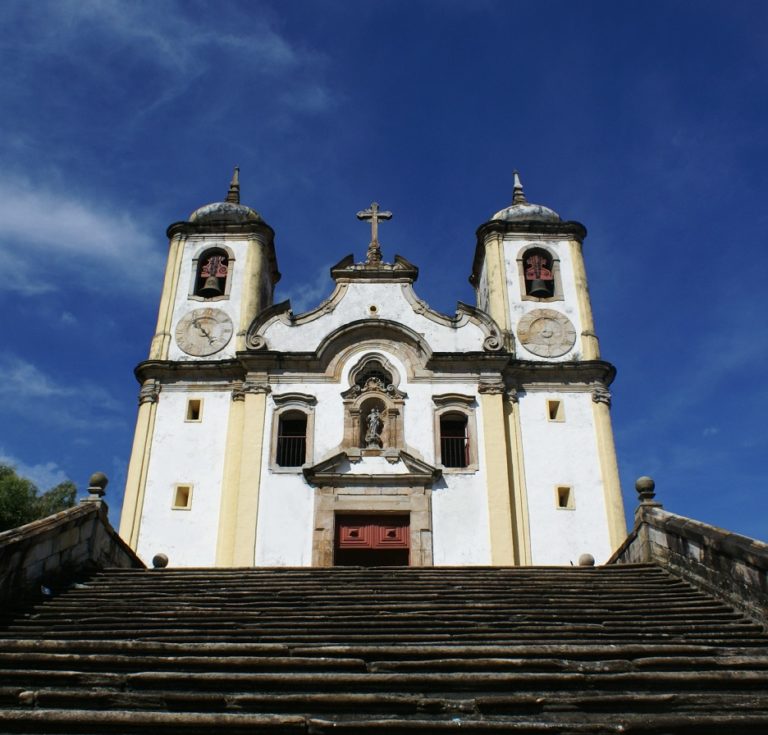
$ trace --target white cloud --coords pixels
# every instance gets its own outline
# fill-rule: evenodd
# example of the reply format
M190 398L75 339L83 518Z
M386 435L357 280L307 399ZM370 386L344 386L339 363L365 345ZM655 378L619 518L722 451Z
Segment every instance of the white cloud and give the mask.
M0 371L4 375L4 380L0 382L0 399L6 402L22 399L60 397L74 394L74 389L55 384L49 377L32 364L14 356L3 356L0 360Z
M33 364L15 355L1 355L0 360L0 373L5 377L0 383L0 414L22 415L24 419L44 421L46 425L72 430L83 431L122 425L123 420L118 416L124 406L101 387L90 382L70 383L61 383Z
M0 464L10 465L14 467L19 475L32 481L38 488L42 492L46 491L60 483L69 479L64 471L59 465L54 462L48 462L30 465L9 454L0 446Z
M217 32L199 16L205 9L188 2L124 2L117 0L50 0L36 4L34 10L36 34L25 39L24 50L47 55L54 51L68 49L73 39L83 38L134 57L140 56L151 60L153 64L183 71L187 70L198 61L202 50L218 47L233 50L246 62L250 60L263 65L285 67L297 62L297 51L270 25L268 13L248 13L247 24L241 23L236 33ZM30 11L22 4L9 4L3 16L7 23ZM221 16L228 12L237 22L237 6L208 10Z
M332 293L334 284L329 274L331 263L322 266L318 271L315 277L311 282L295 285L280 296L279 300L290 299L292 310L296 315L315 307Z
M118 0L50 0L30 6L19 3L0 9L0 21L6 27L29 25L33 12L35 33L14 38L6 47L13 46L29 68L39 63L44 66L58 56L64 64L76 66L81 83L104 89L114 88L140 70L146 83L133 88L133 112L139 120L156 108L173 102L205 74L220 69L227 69L226 79L241 78L250 84L259 79L280 78L297 72L302 70L315 77L324 56L293 43L280 32L269 8L256 3L209 6L186 2L122 2ZM312 112L325 109L331 91L310 83L305 94L294 93L286 102L289 108ZM205 13L216 13L214 22L206 22ZM23 88L24 78L9 83Z
M68 286L97 290L102 287L103 276L120 274L120 278L109 278L113 286L143 292L156 285L144 277L146 273L156 273L162 271L162 258L153 248L153 240L136 221L124 213L104 208L100 209L67 193L33 188L26 182L0 177L0 220L3 224L0 240L0 254L14 276L6 280L6 288L26 295L35 295L59 289L64 281Z

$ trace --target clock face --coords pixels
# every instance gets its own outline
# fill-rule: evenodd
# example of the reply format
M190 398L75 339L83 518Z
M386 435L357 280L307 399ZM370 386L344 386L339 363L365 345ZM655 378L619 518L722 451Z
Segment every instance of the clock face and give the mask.
M564 355L574 346L576 339L575 329L571 321L562 313L549 309L536 309L523 316L518 323L517 332L519 340L526 350L538 356L545 357L556 357Z
M176 329L176 341L180 348L188 354L196 356L205 356L213 354L219 351L229 343L233 333L233 323L227 314L219 309L207 308L201 308L193 311L185 315L179 322Z

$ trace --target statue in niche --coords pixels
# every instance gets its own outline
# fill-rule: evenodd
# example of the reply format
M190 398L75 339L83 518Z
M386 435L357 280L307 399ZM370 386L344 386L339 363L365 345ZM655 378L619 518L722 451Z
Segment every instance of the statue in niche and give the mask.
M369 411L366 421L367 423L367 431L365 437L366 448L380 448L384 445L381 438L381 434L383 427L383 423L380 411L375 407Z

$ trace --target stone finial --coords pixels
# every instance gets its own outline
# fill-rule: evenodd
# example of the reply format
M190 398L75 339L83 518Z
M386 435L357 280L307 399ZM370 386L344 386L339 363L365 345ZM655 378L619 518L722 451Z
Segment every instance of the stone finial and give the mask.
M581 566L593 567L595 564L595 560L594 556L588 553L584 553L579 556L578 561L578 565Z
M635 485L639 498L640 504L661 507L661 504L655 501L655 481L650 477L646 476L642 476L637 479Z
M89 499L94 500L100 500L105 494L105 489L108 483L107 475L101 472L97 472L92 474L89 480L89 485L88 489L89 495Z
M152 561L152 565L154 569L161 569L167 567L169 560L168 556L163 553L158 553L153 557Z
M512 203L513 205L520 204L526 204L527 200L525 196L519 173L516 169L513 172L513 194Z
M235 166L232 178L230 183L229 190L226 197L226 201L237 204L240 204L240 195L239 172L239 166Z

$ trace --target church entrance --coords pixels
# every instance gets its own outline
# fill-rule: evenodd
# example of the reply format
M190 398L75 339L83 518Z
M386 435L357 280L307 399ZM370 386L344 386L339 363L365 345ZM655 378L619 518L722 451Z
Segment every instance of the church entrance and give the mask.
M361 515L337 515L335 522L334 566L408 566L410 559L410 515Z

